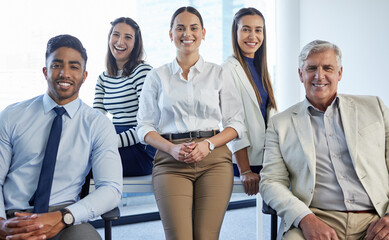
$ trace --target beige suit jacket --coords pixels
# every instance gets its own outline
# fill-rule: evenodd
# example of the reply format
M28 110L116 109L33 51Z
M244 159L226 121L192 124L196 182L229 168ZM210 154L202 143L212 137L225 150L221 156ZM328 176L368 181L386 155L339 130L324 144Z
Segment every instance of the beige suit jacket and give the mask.
M305 104L301 102L274 116L269 122L266 137L266 144L264 158L264 167L261 173L260 192L265 202L277 211L282 220L279 232L280 237L289 229L298 216L307 211L312 199L315 182L316 168L315 149L310 121ZM388 172L389 166L389 110L378 97L366 96L339 95L339 107L345 136L352 161L358 177L371 200L377 212L381 217L389 212L389 176Z
M240 139L231 142L227 145L233 153L245 147L247 147L249 161L251 166L257 166L262 165L263 159L263 153L265 142L265 134L266 126L253 88L244 70L238 60L233 57L228 57L222 66L227 76L232 78L237 88L243 103L245 118L245 124L247 131L247 135ZM267 117L268 119L275 114L275 110L267 108Z

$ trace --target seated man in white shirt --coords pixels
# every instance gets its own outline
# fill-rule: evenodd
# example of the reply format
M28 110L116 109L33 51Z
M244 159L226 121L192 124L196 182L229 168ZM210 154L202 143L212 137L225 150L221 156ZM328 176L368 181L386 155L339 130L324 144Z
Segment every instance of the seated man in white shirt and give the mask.
M78 97L79 91L87 76L86 67L87 56L86 51L78 39L69 35L60 35L50 39L47 44L46 57L46 66L42 69L48 85L47 93L22 102L10 105L0 113L0 239L102 239L91 225L86 222L112 209L118 205L121 197L122 185L122 168L120 158L118 153L116 133L109 119L102 114L83 103ZM92 168L97 189L86 197L80 200L79 195L86 176ZM50 165L49 158L55 148L51 173L47 174L46 166ZM56 141L60 141L55 145L51 144ZM50 180L52 184L45 186ZM59 134L53 134L59 129Z
M316 40L303 47L299 57L299 75L306 91L306 99L273 117L268 125L264 158L264 165L261 173L260 192L265 202L277 211L282 220L278 237L285 239L365 239L389 239L389 173L389 110L379 98L374 96L362 96L337 94L337 86L342 77L341 52L337 46L326 41Z

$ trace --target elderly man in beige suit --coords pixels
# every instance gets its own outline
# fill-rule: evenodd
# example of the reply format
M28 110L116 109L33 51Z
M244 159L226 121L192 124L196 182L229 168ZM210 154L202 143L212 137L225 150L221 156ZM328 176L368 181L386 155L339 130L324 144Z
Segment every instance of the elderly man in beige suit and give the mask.
M273 117L268 124L263 168L261 172L260 192L265 202L275 209L282 219L278 239L389 239L389 123L389 110L378 97L337 94L337 86L342 77L341 52L337 46L329 42L317 40L310 43L303 48L299 58L299 75L306 91L306 99Z

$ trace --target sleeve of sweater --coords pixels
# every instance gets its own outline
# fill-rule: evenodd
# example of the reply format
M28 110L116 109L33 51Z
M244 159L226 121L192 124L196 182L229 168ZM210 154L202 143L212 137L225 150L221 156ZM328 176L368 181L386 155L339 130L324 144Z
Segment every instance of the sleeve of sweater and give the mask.
M146 64L140 64L139 66L135 68L131 76L134 80L133 84L136 91L137 97L139 102L140 95L142 90L144 81L147 75L147 74L152 68L150 65ZM117 135L119 136L119 148L124 147L126 147L134 145L140 142L136 132L136 127L134 127Z

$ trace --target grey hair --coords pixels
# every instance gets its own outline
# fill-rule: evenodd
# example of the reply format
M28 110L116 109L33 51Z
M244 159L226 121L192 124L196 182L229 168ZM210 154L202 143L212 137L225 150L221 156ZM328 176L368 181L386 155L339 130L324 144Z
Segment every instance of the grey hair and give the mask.
M337 65L338 69L340 69L342 65L341 61L342 55L340 48L336 45L327 41L319 40L315 40L311 42L304 46L300 53L299 58L299 67L301 71L303 68L304 63L307 59L312 53L317 53L322 52L328 50L334 50L334 51L336 55Z

